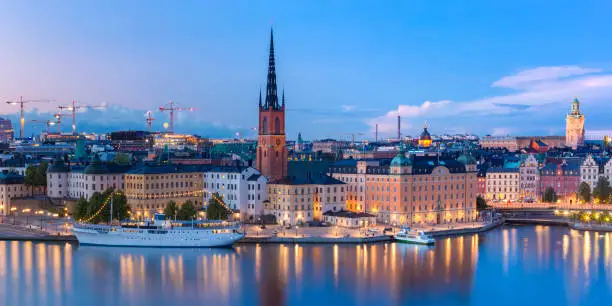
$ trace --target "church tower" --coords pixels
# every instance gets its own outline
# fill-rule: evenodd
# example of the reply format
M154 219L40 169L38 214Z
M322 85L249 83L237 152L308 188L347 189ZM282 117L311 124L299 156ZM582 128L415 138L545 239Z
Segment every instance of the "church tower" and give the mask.
M285 103L284 90L282 96L282 103L279 103L277 92L273 31L271 30L269 53L269 64L267 77L267 81L265 102L262 102L262 96L260 91L259 100L259 117L257 155L256 159L257 163L257 169L266 177L271 181L282 179L287 176L287 171L288 151L286 147L285 126Z
M566 132L565 145L575 149L579 146L583 145L584 141L584 115L580 111L580 101L576 98L572 101L571 111L566 117Z

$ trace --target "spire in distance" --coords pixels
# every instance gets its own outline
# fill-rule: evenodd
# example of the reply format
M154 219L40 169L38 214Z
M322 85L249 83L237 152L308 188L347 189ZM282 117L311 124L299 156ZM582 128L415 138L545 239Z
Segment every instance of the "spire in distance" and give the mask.
M267 83L266 96L265 103L263 107L266 109L270 108L275 109L280 109L277 93L276 75L275 66L275 57L274 48L273 33L273 29L271 29L270 36L269 59L269 63L267 79Z

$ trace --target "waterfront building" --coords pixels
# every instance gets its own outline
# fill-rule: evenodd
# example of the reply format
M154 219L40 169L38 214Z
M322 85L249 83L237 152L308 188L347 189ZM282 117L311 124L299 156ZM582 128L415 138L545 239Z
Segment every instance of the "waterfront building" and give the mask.
M566 117L566 139L565 141L566 145L574 149L584 144L584 123L585 117L580 111L580 102L576 97L572 102L571 109L570 113Z
M251 220L261 215L263 211L263 201L266 200L266 181L265 177L261 176L259 171L251 167L231 166L225 167L213 167L206 169L203 175L203 188L204 190L203 199L205 203L211 198L212 194L217 193L229 208L240 211L242 220Z
M323 213L330 211L335 212L345 208L345 184L341 181L329 176L324 173L312 172L306 172L285 177L284 179L272 181L267 185L268 189L268 200L264 204L265 215L274 215L277 223L285 225L298 225L313 221L323 221Z
M61 157L57 156L51 165L47 168L47 196L51 198L69 198L69 187L70 167L66 165Z
M139 217L146 217L150 218L154 213L163 211L169 201L175 201L179 207L188 200L191 200L197 208L201 208L203 203L203 170L198 166L180 165L157 163L148 163L136 167L126 173L124 178L125 194L132 213Z
M477 195L482 197L485 198L486 198L486 170L481 170L477 172L477 180L478 184Z
M352 212L343 210L336 212L331 212L331 211L324 213L324 221L329 224L333 226L337 226L347 228L360 228L372 226L376 226L376 216L368 213L360 212Z
M262 174L255 173L247 178L247 201L246 210L241 209L241 214L245 214L242 218L249 221L255 221L264 214L265 210L264 203L268 199L267 188L267 179Z
M279 101L277 91L273 33L271 29L270 37L269 58L265 104L262 100L261 91L259 98L259 124L256 163L257 161L257 169L267 178L271 180L279 180L285 178L287 174L287 169L288 151L286 147L285 126L285 96L283 91L282 100L282 105Z
M12 199L32 196L32 188L24 184L24 176L18 174L13 172L0 172L0 214L7 215L11 212L11 203Z
M456 160L434 156L406 156L402 148L390 162L383 160L359 161L355 165L343 164L335 164L329 167L331 175L347 184L347 205L353 212L365 212L374 214L379 222L392 225L437 224L471 221L476 217L477 172L475 159L470 154L464 154Z
M487 170L486 176L487 200L506 202L515 202L520 200L519 183L520 185L520 175L519 168L492 167Z
M0 143L8 143L12 141L14 137L14 132L11 120L6 118L0 117Z
M49 167L47 171L47 197L54 198L77 199L82 198L89 199L96 191L101 193L110 188L117 190L124 190L124 174L130 170L131 165L121 165L114 163L103 163L98 154L95 154L89 164L85 166L75 165L71 167L65 164L62 158L57 157Z
M536 201L540 198L539 193L540 174L539 169L539 165L538 161L533 154L529 154L521 163L519 170L520 194L520 200L529 202Z
M591 187L591 191L593 191L596 185L600 175L600 167L596 161L590 153L580 165L580 182L585 182Z
M543 195L547 187L553 188L558 199L566 201L570 203L575 203L580 180L580 160L572 160L564 159L559 163L551 162L546 164L540 171L540 189L539 194Z

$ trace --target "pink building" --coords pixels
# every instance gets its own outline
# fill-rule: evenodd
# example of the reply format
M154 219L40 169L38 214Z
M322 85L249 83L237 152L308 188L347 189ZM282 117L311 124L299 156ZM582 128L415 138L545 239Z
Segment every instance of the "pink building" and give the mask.
M563 161L562 163L549 163L540 170L540 194L543 195L548 186L553 188L558 199L571 203L576 203L576 196L580 182L580 165L579 163Z

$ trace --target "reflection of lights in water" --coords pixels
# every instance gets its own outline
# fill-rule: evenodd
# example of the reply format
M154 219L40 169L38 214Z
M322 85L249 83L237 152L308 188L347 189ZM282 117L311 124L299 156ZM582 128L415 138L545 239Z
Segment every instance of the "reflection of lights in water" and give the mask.
M463 236L459 236L457 239L458 243L458 251L457 249L458 257L458 261L459 263L463 263L464 253L464 238ZM459 270L462 271L464 265L462 264L460 265L459 266Z
M569 235L563 235L562 242L562 256L563 260L567 260L568 253L569 251Z
M36 256L37 258L36 269L38 269L38 289L42 292L47 292L47 251L46 244L42 243L36 244Z
M0 241L0 282L4 282L7 275L7 262L6 264L7 256L7 243L4 241Z
M259 243L255 245L255 272L256 280L259 282L261 279L261 246Z
M302 259L301 249L299 245L295 243L294 250L294 257L295 275L297 282L301 281L302 271Z
M55 296L57 297L61 296L62 285L61 280L61 251L59 245L50 245L52 257L53 267L52 266L53 272L53 285Z
M64 290L70 292L72 288L72 246L69 242L64 245Z
M472 259L471 257L472 263L472 268L476 266L476 264L478 261L478 250L479 236L478 234L474 234L472 237L471 249L471 253Z
M583 263L584 267L583 268L586 278L588 279L589 275L589 264L591 256L591 234L589 231L585 231L583 245ZM588 282L586 282L585 285L588 286Z
M445 282L450 282L450 272L451 252L451 247L452 249L451 243L451 239L450 237L445 240L445 250L444 254L445 266Z
M509 258L509 230L505 228L502 232L502 262L504 274L506 275L508 274Z
M33 245L31 241L26 241L23 245L23 266L25 274L25 280L26 284L30 284L32 283L33 265Z
M339 270L338 263L338 245L336 244L334 244L333 249L333 263L334 277L334 281L336 288L338 285L338 274Z

